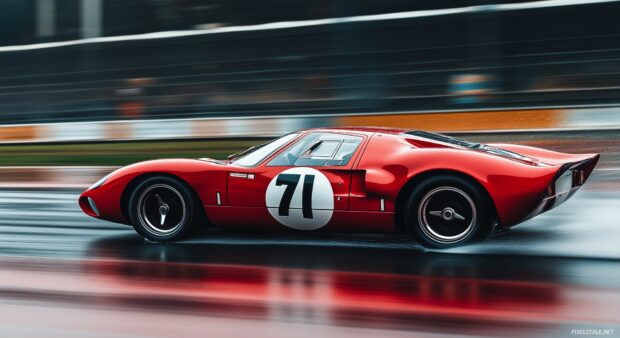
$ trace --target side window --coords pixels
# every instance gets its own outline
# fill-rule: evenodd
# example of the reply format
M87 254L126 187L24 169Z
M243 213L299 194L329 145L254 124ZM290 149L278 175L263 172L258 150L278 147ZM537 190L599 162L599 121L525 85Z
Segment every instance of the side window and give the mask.
M320 140L311 146L302 156L306 158L319 158L332 159L342 142L342 140Z
M345 139L332 160L327 165L346 165L352 157L357 149L361 142L361 137L357 137L354 139Z
M279 155L268 164L270 166L343 166L348 164L356 150L361 143L363 137L329 133L311 133L299 141L284 152Z

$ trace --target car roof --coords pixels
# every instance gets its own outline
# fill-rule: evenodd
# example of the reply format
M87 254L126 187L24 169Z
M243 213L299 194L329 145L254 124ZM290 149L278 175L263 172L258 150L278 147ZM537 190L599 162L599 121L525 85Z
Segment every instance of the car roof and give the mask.
M323 131L328 132L353 132L367 134L381 133L386 134L391 134L395 135L397 134L401 134L408 131L408 129L397 128L381 127L372 127L374 126L364 127L353 126L351 127L334 127L316 128L306 129L306 131L311 132Z

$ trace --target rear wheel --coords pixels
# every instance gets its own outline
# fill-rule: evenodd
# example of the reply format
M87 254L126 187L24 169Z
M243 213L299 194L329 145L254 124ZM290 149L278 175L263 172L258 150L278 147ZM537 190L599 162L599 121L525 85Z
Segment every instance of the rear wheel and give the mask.
M486 195L479 190L476 186L467 180L457 176L445 175L438 175L422 182L414 188L406 204L405 217L405 224L418 242L427 247L440 248L450 247L466 243L476 238L486 237L490 224L490 204Z
M179 239L189 231L196 217L196 207L191 190L182 182L174 178L163 176L155 176L147 179L139 183L130 197L128 210L131 222L135 230L142 236L151 241L162 242Z

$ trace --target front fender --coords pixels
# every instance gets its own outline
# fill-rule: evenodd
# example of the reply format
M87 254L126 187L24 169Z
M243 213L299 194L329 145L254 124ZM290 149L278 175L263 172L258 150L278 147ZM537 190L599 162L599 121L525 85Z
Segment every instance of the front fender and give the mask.
M194 190L201 201L202 205L216 204L216 192L222 192L222 198L226 198L226 166L200 160L182 159L166 159L141 162L121 168L111 173L104 183L100 187L90 188L81 194L79 201L82 210L91 216L123 224L130 224L123 212L122 199L123 194L132 181L140 177L159 174L173 176L185 182ZM95 204L97 212L92 211L91 203ZM88 198L92 200L90 204Z

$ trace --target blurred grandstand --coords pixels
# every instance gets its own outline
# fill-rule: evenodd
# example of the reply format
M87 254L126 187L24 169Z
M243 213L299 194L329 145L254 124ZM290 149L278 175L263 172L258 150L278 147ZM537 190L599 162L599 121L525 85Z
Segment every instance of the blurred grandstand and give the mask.
M581 5L573 1L486 1L330 0L312 1L186 0L114 1L92 0L6 0L1 6L0 25L5 33L0 36L0 124L185 117L283 115L505 109L615 105L620 103L620 22L620 1L590 1Z

